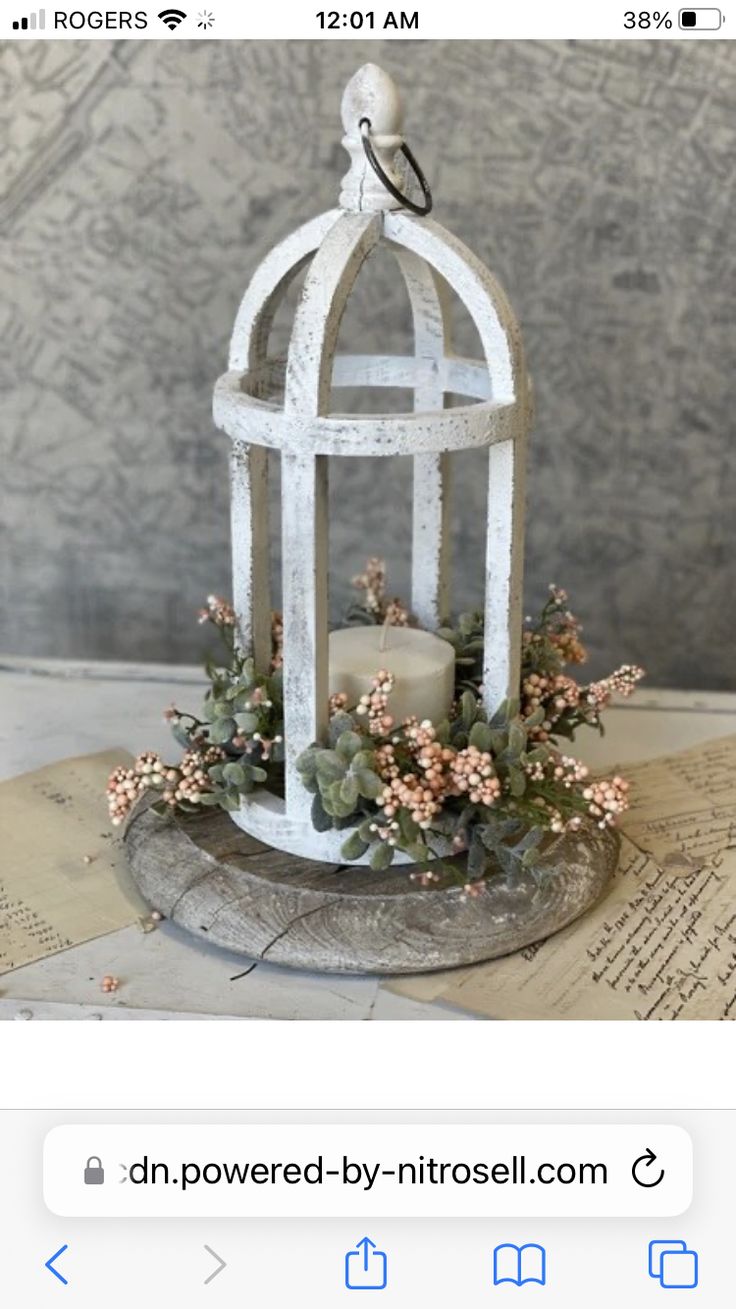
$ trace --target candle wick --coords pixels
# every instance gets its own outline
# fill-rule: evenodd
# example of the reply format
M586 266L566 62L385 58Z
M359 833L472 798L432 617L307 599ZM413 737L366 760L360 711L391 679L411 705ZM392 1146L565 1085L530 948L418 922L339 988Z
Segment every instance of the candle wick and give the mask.
M388 632L391 625L390 620L390 614L387 614L383 625L379 643L379 651L384 652L387 647Z

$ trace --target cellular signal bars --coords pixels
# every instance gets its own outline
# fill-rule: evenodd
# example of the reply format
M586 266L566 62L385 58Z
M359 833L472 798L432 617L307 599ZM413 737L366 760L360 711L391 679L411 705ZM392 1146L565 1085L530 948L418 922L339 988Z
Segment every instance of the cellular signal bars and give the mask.
M13 21L12 26L13 30L45 30L45 9L40 9L37 13L33 13L29 16Z

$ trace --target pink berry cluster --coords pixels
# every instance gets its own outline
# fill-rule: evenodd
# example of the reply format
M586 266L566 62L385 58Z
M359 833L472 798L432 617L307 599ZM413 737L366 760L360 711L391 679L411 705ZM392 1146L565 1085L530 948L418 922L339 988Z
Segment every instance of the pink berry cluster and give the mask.
M431 869L424 868L410 873L409 876L410 880L423 887L427 887L442 880L439 873Z
M597 709L605 707L615 693L627 698L633 693L637 685L645 675L644 671L641 667L634 665L623 665L606 678L590 684L586 689L586 701Z
M366 562L363 572L352 578L352 584L355 589L363 592L362 605L369 612L380 618L382 612L385 592L386 574L386 568L385 561L377 557L369 557Z
M642 668L632 665L624 665L606 678L582 687L572 678L564 674L528 673L522 681L521 715L527 720L541 708L545 715L542 722L529 729L534 741L545 742L555 735L555 727L565 715L577 726L581 721L596 727L601 712L610 702L615 693L628 698L645 674Z
M266 762L270 759L274 746L282 743L284 737L278 733L270 737L266 735L261 731L253 731L250 737L241 732L236 733L233 737L231 743L234 748L251 754L256 751L261 762ZM243 707L246 712L252 712L259 709L268 710L273 709L273 702L269 699L266 688L262 686L256 686L251 692Z
M344 711L347 707L348 697L346 693L342 692L337 692L329 696L329 714L331 717L340 712Z
M383 621L390 626L401 627L406 627L410 625L411 617L409 611L399 598L395 598L386 604Z
M388 782L400 777L401 770L396 757L395 745L388 742L377 746L375 753L375 769L381 779Z
M386 561L377 557L372 557L367 560L363 571L352 579L352 586L363 594L359 605L379 623L387 623L391 626L409 626L411 617L409 611L402 601L397 597L387 601L385 597L386 581Z
M475 880L477 881L467 882L464 884L459 898L462 903L470 899L475 899L482 895L486 889L486 884L484 880Z
M456 752L437 743L435 730L429 719L420 723L415 717L404 722L403 733L411 767L402 771L396 756L396 747L402 739L397 735L393 743L379 747L376 757L377 771L388 783L379 801L387 818L392 820L401 808L406 809L413 821L423 830L430 828L433 820L441 812L448 785L447 768Z
M583 796L588 806L588 812L596 821L599 828L615 826L618 816L629 808L629 782L617 775L612 778L596 781L584 789Z
M527 653L531 653L534 646L540 647L548 644L554 652L560 663L583 664L587 658L587 651L580 638L582 627L575 615L567 608L568 596L564 590L551 584L549 588L550 598L545 608L540 629L526 629L523 633L523 643Z
M390 731L394 724L394 718L388 711L388 705L389 697L395 683L395 678L393 674L385 670L380 670L376 676L371 679L371 691L362 695L355 710L356 714L362 717L367 715L367 724L370 734L374 736L380 736Z
M572 736L579 726L600 727L600 711L608 704L614 694L630 695L645 673L636 665L624 665L606 678L585 686L563 672L565 665L585 662L587 654L580 640L581 625L567 606L568 595L560 588L551 585L549 598L536 625L523 632L523 671L521 687L521 714L524 719L535 718L535 723L527 729L535 742L546 742L558 735Z
M423 830L430 829L433 819L441 812L443 801L441 795L414 773L406 773L400 777L393 779L381 795L379 802L382 806L385 817L390 820L394 819L400 809L406 809L414 822Z
M582 625L568 607L568 595L565 590L550 583L549 591L555 610L551 621L549 635L550 642L557 651L563 663L583 664L587 659L587 651L580 639Z
M426 782L436 795L440 796L448 790L449 769L456 757L456 752L450 746L444 746L436 740L436 730L429 720L418 721L414 718L406 720L404 727L406 743L416 765L421 771Z
M547 741L554 729L554 725L567 710L578 708L581 692L577 683L571 678L563 674L547 675L534 672L525 677L522 683L522 696L521 709L522 717L529 718L540 708L544 711L545 717L541 724L529 730L533 739L542 742Z
M501 783L495 772L491 755L470 745L457 753L452 764L450 772L454 794L466 795L473 804L492 806L501 796Z
M491 754L470 745L459 751L437 740L435 728L429 720L408 719L403 726L403 735L378 747L375 758L376 771L387 783L379 801L385 818L393 825L400 810L404 809L421 830L426 831L442 812L446 801L451 797L466 797L472 803L491 807L501 796L501 783L495 772ZM406 749L408 767L401 768L397 755L397 749ZM395 834L391 826L383 838L395 843ZM380 825L375 829L382 835Z
M553 783L555 787L577 795L582 803L580 811L564 816L555 803L541 795L535 797L534 804L545 813L549 829L556 834L580 830L585 816L592 817L600 828L614 826L620 814L629 808L629 784L617 774L614 778L588 781L589 769L573 757L551 751L546 760L526 764L525 772L532 783Z
M110 775L107 786L108 809L113 826L119 826L124 822L137 801L147 790L153 788L160 794L156 797L172 808L180 804L191 805L199 803L204 792L212 790L206 769L224 758L224 752L216 745L203 750L191 749L186 751L176 766L166 764L157 753L149 751L139 755L131 767L118 766Z
M209 621L219 628L234 627L236 619L234 608L230 603L221 597L212 594L207 596L206 606L199 610L198 620L201 625Z
M570 791L575 785L584 781L588 776L588 768L573 757L552 752L545 761L537 761L527 764L525 770L528 776L532 781L541 782L550 779Z

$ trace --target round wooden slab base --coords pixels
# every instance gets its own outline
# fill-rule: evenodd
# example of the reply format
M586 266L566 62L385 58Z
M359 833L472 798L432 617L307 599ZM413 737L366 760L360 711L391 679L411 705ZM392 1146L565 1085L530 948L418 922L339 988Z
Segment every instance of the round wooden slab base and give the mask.
M428 971L474 963L510 953L550 935L573 921L599 898L617 867L619 836L593 827L557 839L543 858L548 874L542 881L523 871L509 885L501 876L489 882L478 896L465 897L460 889L422 888L411 881L406 867L378 874L368 868L333 865L300 859L263 845L236 827L226 813L212 810L200 817L162 818L145 808L133 816L125 837L130 868L143 897L166 917L201 938L253 959L324 972L398 974Z

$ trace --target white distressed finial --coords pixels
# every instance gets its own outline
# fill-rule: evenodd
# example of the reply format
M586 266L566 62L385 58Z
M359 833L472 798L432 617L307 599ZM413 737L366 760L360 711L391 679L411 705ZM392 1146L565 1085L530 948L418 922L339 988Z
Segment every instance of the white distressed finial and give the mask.
M401 207L382 184L365 155L360 124L362 119L368 119L371 127L371 142L382 168L397 187L401 188L402 180L394 165L394 158L403 141L402 135L403 109L398 89L390 76L377 65L368 62L358 70L348 84L343 95L341 109L344 132L342 143L351 157L351 167L343 179L339 203L344 209L374 212L397 209Z

